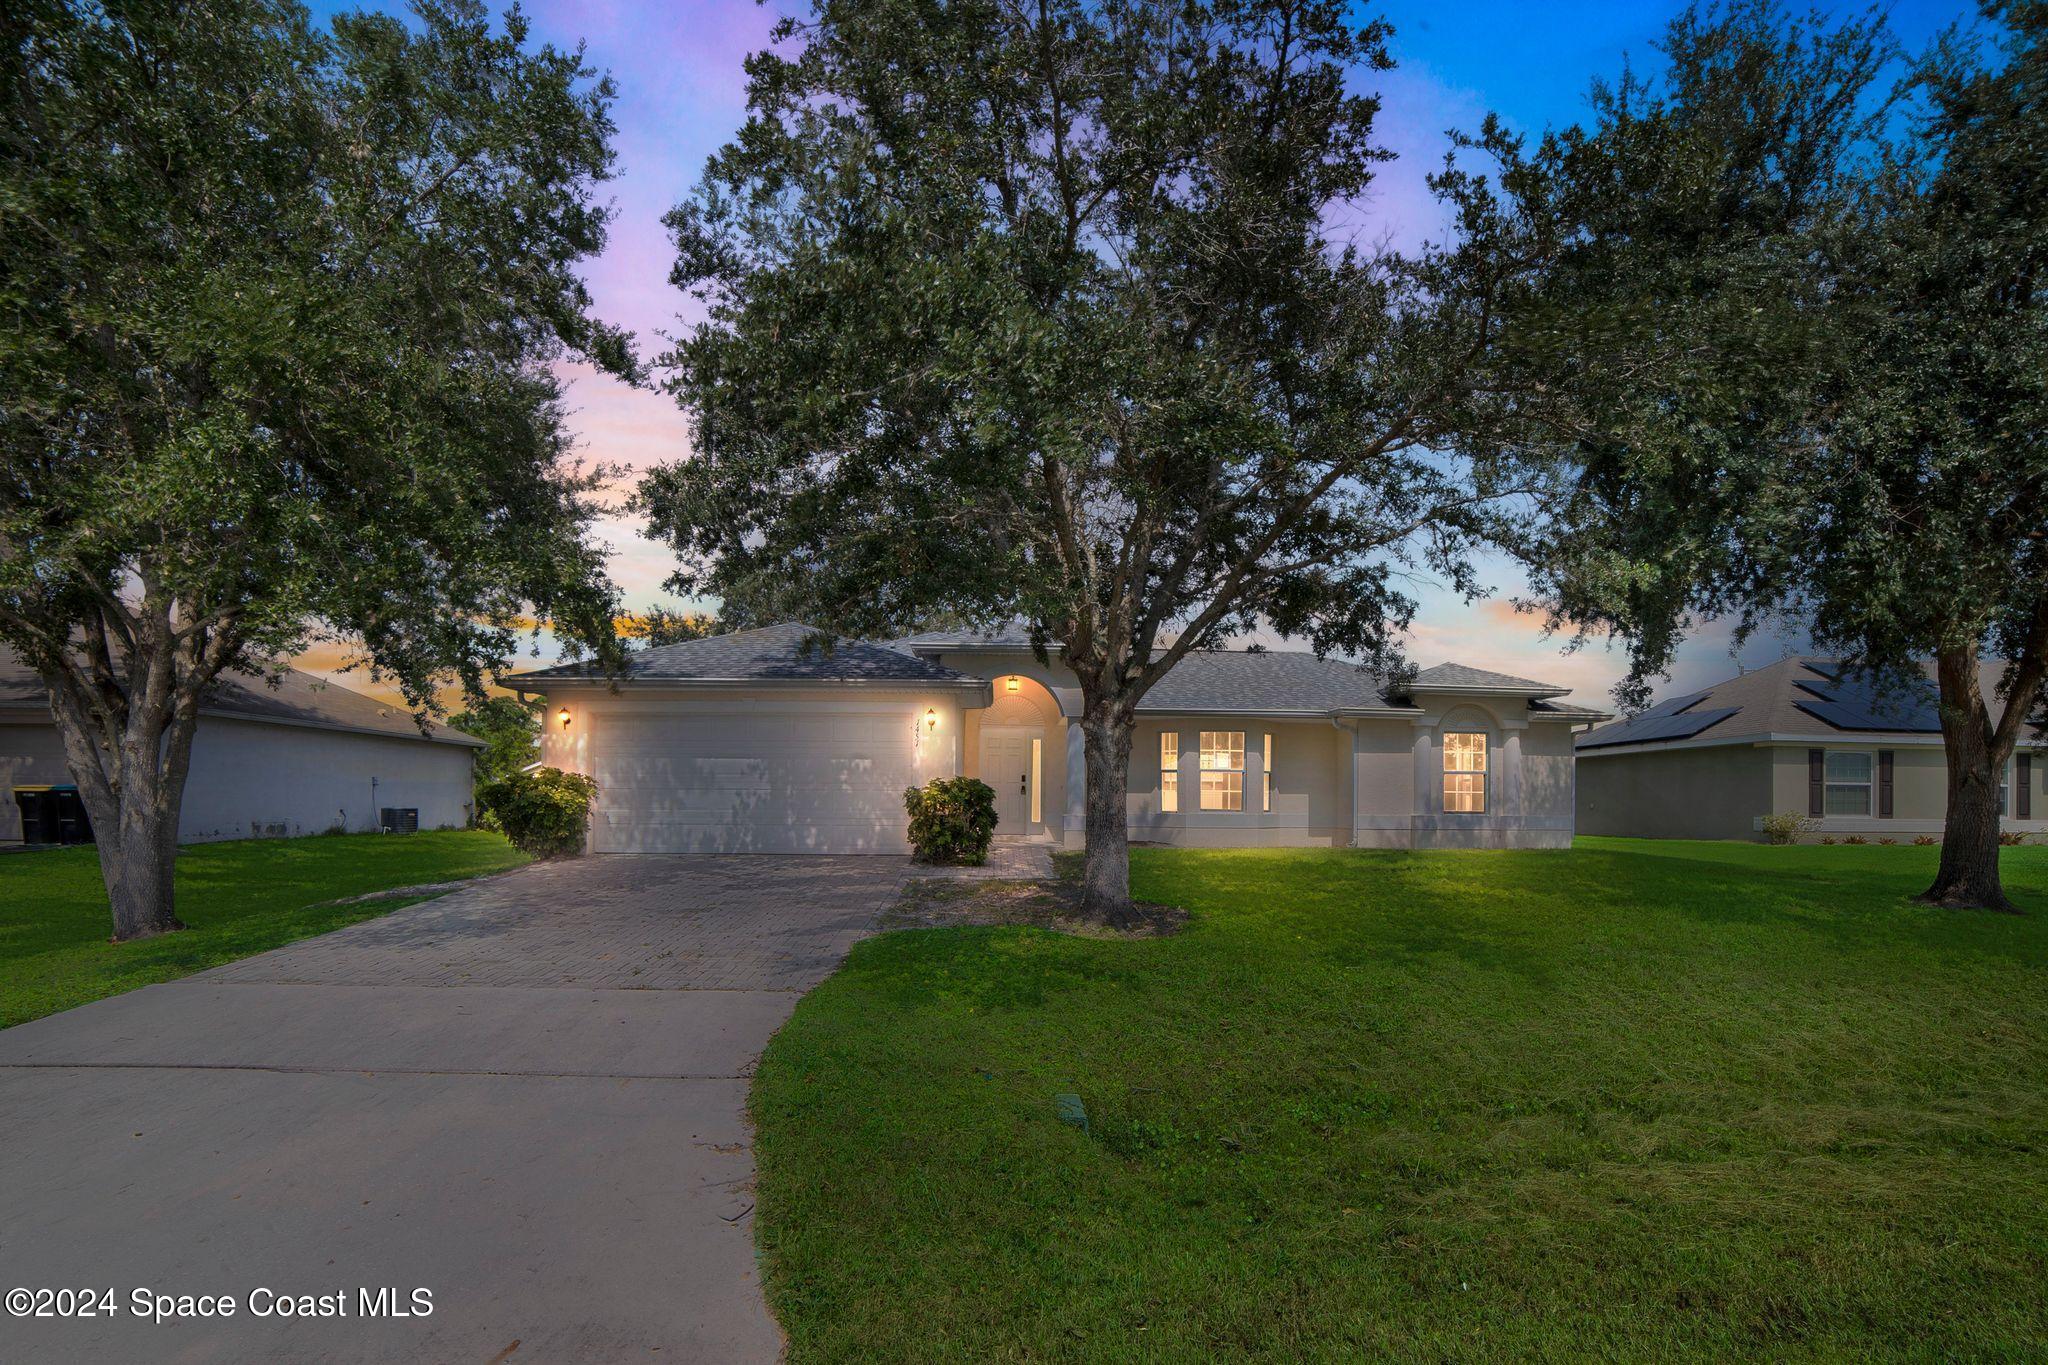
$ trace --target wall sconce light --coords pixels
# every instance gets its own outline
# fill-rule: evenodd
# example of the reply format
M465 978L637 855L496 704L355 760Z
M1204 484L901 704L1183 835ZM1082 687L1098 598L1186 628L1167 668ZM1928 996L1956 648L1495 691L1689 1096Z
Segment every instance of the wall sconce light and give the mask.
M569 727L571 723L571 714L569 708L562 706L558 712L558 718L561 726L565 729Z
M928 730L935 730L938 718L935 708L928 708L925 716L925 720Z
M1006 692L1013 694L1018 693L1020 689L1020 680L1017 676L1013 675L1006 679Z

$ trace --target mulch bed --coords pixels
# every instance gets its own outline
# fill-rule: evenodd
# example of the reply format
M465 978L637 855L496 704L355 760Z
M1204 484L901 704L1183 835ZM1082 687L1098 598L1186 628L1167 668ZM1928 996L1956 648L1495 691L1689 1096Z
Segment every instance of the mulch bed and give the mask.
M902 897L880 920L881 929L1007 926L1030 926L1082 937L1104 939L1140 939L1162 937L1178 932L1190 919L1184 908L1140 902L1136 906L1142 921L1131 929L1115 929L1083 918L1080 913L1081 886L1075 881L913 879L906 883Z

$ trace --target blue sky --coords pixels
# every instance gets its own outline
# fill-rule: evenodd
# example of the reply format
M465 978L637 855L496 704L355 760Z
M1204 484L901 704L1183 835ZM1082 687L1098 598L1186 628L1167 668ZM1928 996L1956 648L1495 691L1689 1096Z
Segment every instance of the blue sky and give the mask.
M688 301L666 284L670 251L659 219L694 183L706 158L737 129L745 113L742 59L763 45L784 1L764 6L745 0L543 0L527 5L538 38L565 46L585 41L591 64L611 72L618 84L619 176L607 188L619 212L608 250L586 270L600 315L635 332L650 355L689 313ZM1412 241L1438 226L1422 177L1440 162L1449 127L1474 127L1489 108L1526 133L1578 120L1591 79L1618 74L1625 56L1646 72L1658 65L1651 44L1680 4L1667 0L1470 0L1466 4L1399 0L1361 10L1393 21L1396 70L1374 79L1383 97L1380 137L1400 158L1383 173L1370 206L1369 235ZM1620 655L1597 644L1570 656L1506 603L1523 585L1510 564L1488 561L1483 576L1496 594L1474 605L1425 582L1409 651L1420 665L1456 661L1570 684L1578 700L1598 704L1623 670ZM588 458L637 470L688 452L688 429L669 398L587 373L572 373L573 422ZM666 601L658 586L670 567L664 550L640 537L636 522L621 514L601 523L613 575L635 609ZM1911 48L1975 12L1964 0L1901 0L1887 7L1896 30ZM1726 631L1709 626L1685 649L1671 686L1687 691L1733 672ZM1753 641L1743 655L1748 665L1768 662L1803 642L1773 638ZM323 672L339 660L325 650L305 663ZM320 12L356 7L321 3Z

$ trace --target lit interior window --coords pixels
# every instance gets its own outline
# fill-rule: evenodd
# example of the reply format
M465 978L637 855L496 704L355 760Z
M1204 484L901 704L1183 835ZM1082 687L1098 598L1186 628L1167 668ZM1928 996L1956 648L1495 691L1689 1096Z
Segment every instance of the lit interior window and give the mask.
M1444 784L1443 808L1446 813L1483 813L1485 809L1485 792L1487 757L1487 736L1483 733L1446 733L1443 737Z

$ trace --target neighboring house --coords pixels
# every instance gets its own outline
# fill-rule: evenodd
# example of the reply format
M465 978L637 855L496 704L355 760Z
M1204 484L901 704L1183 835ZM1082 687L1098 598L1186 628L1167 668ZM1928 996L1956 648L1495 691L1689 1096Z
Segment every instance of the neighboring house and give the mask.
M596 778L591 848L599 852L902 852L906 847L903 790L941 776L976 775L996 790L1000 835L1021 835L1075 848L1084 842L1083 759L1077 679L1062 664L1040 665L1022 634L929 633L886 644L832 641L810 627L788 624L633 652L616 688L590 665L562 665L509 679L515 690L545 698L543 762ZM1424 671L1398 695L1355 665L1291 651L1217 651L1190 653L1142 700L1129 773L1128 826L1132 840L1203 846L1566 847L1573 833L1573 728L1606 715L1555 701L1569 689L1448 664Z
M372 831L385 827L387 810L398 827L465 826L471 820L473 755L483 742L435 723L423 732L411 713L293 669L276 681L232 674L219 680L202 705L181 809L178 838L182 842L320 833L331 830ZM0 844L74 842L91 837L41 681L9 653L0 654Z
M1664 838L1757 839L1766 814L1791 813L1814 818L1812 836L1912 837L1941 832L1946 805L1946 772L1934 686L1927 682L1885 689L1829 660L1791 657L1705 690L1665 701L1638 716L1596 728L1577 737L1579 833ZM2000 798L2007 828L2023 832L2048 831L2048 745L2029 731L2006 768ZM1998 665L1981 670L1985 696L1994 699Z

